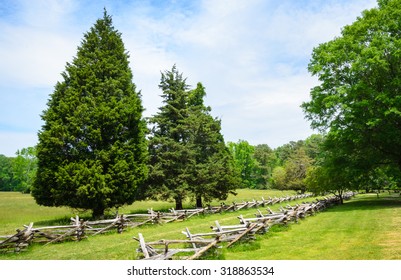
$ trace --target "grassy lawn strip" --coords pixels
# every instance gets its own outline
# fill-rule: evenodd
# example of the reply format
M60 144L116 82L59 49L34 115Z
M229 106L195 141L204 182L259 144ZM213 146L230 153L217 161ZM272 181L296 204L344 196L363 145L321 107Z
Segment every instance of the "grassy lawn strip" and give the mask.
M244 250L240 248L233 250L224 250L225 259L262 259L285 260L380 260L401 259L401 233L400 229L401 215L401 198L397 195L390 196L383 194L378 198L374 195L360 195L341 206L334 207L301 221L297 224L292 224L274 229L265 236L260 236L253 245L238 245L243 247L250 246L252 250Z
M70 217L75 217L76 214L85 219L90 219L91 214L88 212L79 212L66 207L46 207L37 205L31 195L14 192L0 192L0 235L14 234L16 229L28 224L33 221L35 226L40 225L44 226L57 225L64 225L70 223ZM260 190L239 189L236 196L230 195L224 203L231 205L234 202L240 202L254 199L259 201L263 195L266 200L268 196L275 197L283 197L287 195L295 195L295 191ZM131 205L120 208L118 211L125 214L134 213L146 213L148 208L152 208L156 211L167 211L175 205L173 202L163 201L138 201ZM184 204L184 208L193 208L195 202L187 200ZM210 205L219 205L222 201L213 201ZM114 215L113 210L107 214Z
M93 237L91 236L86 240L79 242L69 242L45 246L38 244L31 245L28 251L19 255L9 254L0 254L0 259L135 259L136 255L137 242L132 240L132 236L137 236L139 232L143 233L147 241L152 241L160 239L183 239L184 235L180 233L187 227L193 230L209 231L215 220L231 220L234 224L239 222L236 217L238 212L233 213L227 213L194 217L184 222L179 222L163 225L149 225L133 229L128 229L121 235L112 233ZM13 234L15 230L32 221L37 225L69 224L71 216L75 216L76 212L64 207L59 208L38 206L30 195L17 193L0 192L0 235ZM235 201L240 202L244 200L261 199L262 196L281 197L287 195L295 195L293 191L286 192L270 190L254 190L240 189L237 196L229 196L225 203L230 204ZM143 202L136 202L132 205L119 209L119 213L129 213L146 212L149 207L155 210L165 210L174 206L172 202L147 201ZM255 215L256 209L250 209L239 212L243 214ZM192 207L193 202L187 201L184 207ZM78 213L81 217L89 217L89 213ZM217 205L221 202L213 202L212 205Z
M221 259L317 259L329 260L342 259L401 259L401 232L399 228L401 220L401 200L399 196L382 194L378 199L375 195L360 195L341 206L337 206L301 221L297 224L292 223L287 226L280 226L272 228L267 234L258 236L256 241L235 245L229 249L223 248L221 254L210 258ZM68 242L46 246L40 245L34 245L26 252L19 254L0 255L0 259L89 259L93 260L102 259L113 260L136 259L138 243L131 238L141 232L147 241L154 241L162 239L185 239L181 231L188 227L192 233L208 232L216 219L222 225L238 224L237 216L241 214L245 217L253 217L257 209L249 209L239 212L227 213L194 217L186 221L160 225L150 225L139 228L129 229L121 234L112 233L92 237L80 242ZM245 189L243 195L257 199L266 194L255 193ZM142 211L149 208L148 202L144 202ZM278 209L280 204L270 207L274 210ZM127 207L128 211L138 211L132 208ZM41 221L47 221L44 216ZM239 202L243 199L234 199ZM314 199L305 199L309 201Z

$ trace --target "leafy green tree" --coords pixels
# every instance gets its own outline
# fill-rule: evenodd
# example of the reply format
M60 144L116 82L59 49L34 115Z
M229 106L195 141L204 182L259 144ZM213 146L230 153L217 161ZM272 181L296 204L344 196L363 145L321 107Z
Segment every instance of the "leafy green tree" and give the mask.
M398 189L398 185L400 184L401 179L401 175L399 169L394 168L390 166L385 166L381 167L378 167L372 170L370 170L367 176L360 176L358 181L359 183L360 189L365 189L366 192L370 192L374 191L378 192L384 190L391 190Z
M7 156L1 154L0 157L0 191L10 191L14 190L13 181L12 158L6 157Z
M37 175L32 192L37 204L48 206L68 206L81 209L92 209L94 217L102 216L107 209L134 202L136 188L143 182L147 175L147 143L145 136L147 131L146 124L142 117L143 110L140 95L132 81L133 75L128 63L129 56L124 47L121 35L112 25L112 19L105 10L102 18L97 20L93 27L85 35L71 64L67 63L66 68L62 75L63 81L57 83L48 103L48 107L43 113L42 118L45 123L39 133L39 142L37 148L38 166Z
M271 183L274 189L285 190L286 188L286 172L284 167L280 166L276 166L273 170L272 172Z
M306 190L306 186L304 182L308 169L312 166L313 160L306 153L305 148L301 147L303 148L296 149L289 157L286 161L283 166L279 166L274 168L272 176L272 183L275 188L283 190L294 190L304 193Z
M274 150L277 159L276 164L276 166L283 166L284 164L291 156L297 149L304 146L304 141L302 140L298 140L300 141L291 141L288 143L278 147Z
M314 134L305 139L303 146L305 150L307 156L312 159L316 162L321 156L322 150L322 146L324 142L325 138L324 135L320 134Z
M285 175L285 185L286 189L296 190L302 193L306 192L306 186L304 182L305 176L306 178L307 171L312 165L313 160L307 155L304 148L296 149L296 152L288 159L284 165Z
M305 102L302 106L313 127L325 131L329 131L338 148L341 143L341 155L352 155L351 162L355 168L364 166L363 172L374 170L377 166L390 165L397 166L401 171L401 100L400 96L401 74L401 20L401 0L378 0L378 7L364 11L360 17L353 23L343 28L340 36L315 48L308 68L311 73L319 79L320 84L311 90L311 101Z
M257 162L254 156L255 148L246 141L244 140L240 140L236 143L230 142L227 143L228 148L233 156L236 166L240 173L241 179L242 187L247 188L255 188L257 183Z
M254 147L254 157L257 162L257 167L256 174L257 172L256 184L256 188L261 189L266 189L270 187L270 184L273 170L275 166L277 159L276 155L272 149L266 144L261 144Z
M333 150L331 151L326 151L324 162L322 164L314 166L308 169L304 182L308 191L310 191L318 195L323 195L330 193L336 196L340 199L341 205L343 202L343 196L345 192L356 189L358 184L356 179L359 174L352 161L352 157L346 154L342 154L339 150Z
M14 191L18 191L26 193L29 193L33 185L34 179L36 175L37 167L36 147L28 147L17 151L17 157L13 159L12 163Z

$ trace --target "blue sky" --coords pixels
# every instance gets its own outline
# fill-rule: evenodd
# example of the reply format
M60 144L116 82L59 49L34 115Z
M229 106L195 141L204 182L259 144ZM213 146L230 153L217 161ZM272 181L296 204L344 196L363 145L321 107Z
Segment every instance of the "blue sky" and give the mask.
M246 140L253 144L267 144L274 147L296 140L304 139L313 133L299 105L309 99L309 91L318 81L307 72L307 65L314 47L339 35L342 27L353 22L362 11L376 6L376 0L216 0L184 1L177 0L163 1L132 1L26 0L0 1L0 153L12 157L17 150L37 144L37 133L43 124L40 116L56 83L61 80L61 73L74 56L83 36L103 13L104 6L112 16L115 28L121 32L124 43L131 56L130 60L136 86L142 91L143 104L146 109L145 116L150 116L156 113L161 104L159 85L161 71L169 70L174 64L192 86L201 81L207 91L206 104L212 107L212 114L222 119L222 131L226 141Z

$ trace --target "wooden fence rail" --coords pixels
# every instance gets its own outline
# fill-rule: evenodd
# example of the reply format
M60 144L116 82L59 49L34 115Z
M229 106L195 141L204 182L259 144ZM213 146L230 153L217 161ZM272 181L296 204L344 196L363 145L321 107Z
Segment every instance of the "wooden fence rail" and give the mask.
M182 232L188 240L162 240L154 242L150 242L146 243L141 233L139 233L139 238L134 237L134 239L140 242L140 246L136 251L142 254L144 260L163 260L172 259L175 254L192 252L194 254L184 258L190 260L199 258L204 254L213 248L216 248L218 243L227 242L226 248L230 247L240 240L248 241L255 239L255 234L262 234L267 232L272 225L281 224L285 224L291 221L297 222L300 218L302 219L309 215L313 215L317 212L321 211L335 204L339 203L339 198L332 196L312 202L297 204L294 206L289 205L280 208L280 212L274 212L269 208L267 208L267 214L263 214L258 208L255 218L244 218L242 215L238 216L239 224L222 226L218 221L215 221L215 226L211 226L212 231L204 233L191 233L188 228ZM190 244L193 248L170 248L168 244ZM345 198L349 198L355 195L353 192L345 193ZM165 248L155 248L156 245L161 245Z
M27 247L30 243L35 242L47 244L70 240L80 241L88 236L100 234L108 231L115 230L119 233L123 232L124 228L131 227L137 227L146 224L162 224L190 218L195 215L220 213L228 211L238 211L243 209L263 207L286 201L290 201L310 197L312 194L299 194L301 195L288 196L277 198L277 197L265 199L248 201L244 201L239 203L234 202L232 205L226 205L222 203L218 206L208 206L204 208L177 210L172 208L167 212L154 211L151 207L146 214L117 214L115 218L95 221L85 221L77 216L71 218L71 224L67 225L34 227L34 223L30 223L28 226L24 225L22 230L18 229L16 234L12 235L0 236L0 251L12 252L10 251L19 252Z

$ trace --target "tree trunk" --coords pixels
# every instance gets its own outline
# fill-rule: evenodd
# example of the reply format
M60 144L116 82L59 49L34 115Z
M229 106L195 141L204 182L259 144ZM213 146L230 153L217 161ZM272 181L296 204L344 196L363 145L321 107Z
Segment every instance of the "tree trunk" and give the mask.
M96 220L100 219L104 219L104 211L105 211L104 207L103 207L99 205L96 208L92 209L92 218Z
M182 210L183 208L182 202L182 198L180 197L176 197L175 200L176 205L175 209L178 210Z
M201 196L197 196L196 199L196 208L203 208L202 199L202 197Z

